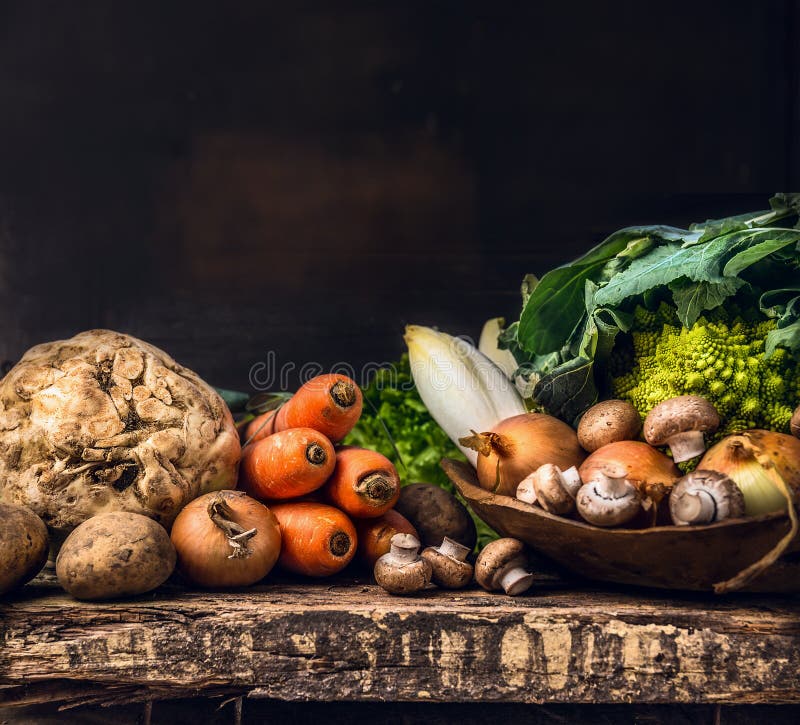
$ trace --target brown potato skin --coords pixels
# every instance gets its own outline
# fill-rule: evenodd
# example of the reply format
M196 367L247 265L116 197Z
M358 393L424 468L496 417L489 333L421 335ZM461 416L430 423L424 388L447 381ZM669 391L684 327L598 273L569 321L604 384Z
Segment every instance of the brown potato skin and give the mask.
M17 588L36 576L47 561L49 549L48 533L44 522L32 511L26 507L13 504L0 503L0 595Z
M477 535L475 525L466 509L453 494L434 484L422 483L413 483L402 488L395 510L407 519L417 531L423 547L439 546L445 536L450 538L471 549L475 546Z
M90 518L75 529L67 538L61 548L56 561L56 573L61 586L77 599L96 600L137 595L154 589L167 579L175 567L176 553L166 530L158 523L143 515L124 512L112 512Z

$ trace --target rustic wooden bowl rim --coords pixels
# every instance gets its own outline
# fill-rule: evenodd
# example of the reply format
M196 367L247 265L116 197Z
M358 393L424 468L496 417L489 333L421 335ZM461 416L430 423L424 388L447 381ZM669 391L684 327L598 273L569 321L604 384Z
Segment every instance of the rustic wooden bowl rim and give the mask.
M490 501L496 505L512 508L535 517L551 520L580 529L603 530L608 536L625 537L635 536L639 537L657 535L667 532L676 533L686 533L725 528L734 528L741 525L786 518L788 512L778 511L753 517L731 519L711 524L690 526L654 526L640 529L612 528L605 529L581 521L550 513L540 508L506 495L494 493L479 486L476 472L468 463L447 458L441 460L442 468L468 501L475 500Z

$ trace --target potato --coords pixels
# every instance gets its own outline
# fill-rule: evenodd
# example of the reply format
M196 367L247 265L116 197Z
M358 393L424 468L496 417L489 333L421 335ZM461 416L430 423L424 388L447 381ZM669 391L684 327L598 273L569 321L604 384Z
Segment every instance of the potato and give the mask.
M153 520L143 515L125 512L112 512L93 517L78 526L66 539L60 550L56 562L57 577L64 589L78 599L95 600L137 595L151 590L163 583L173 571L176 561L176 553L166 530Z
M426 483L414 483L403 488L395 509L407 519L418 531L423 547L440 545L445 535L471 549L475 546L477 535L475 525L466 508L453 494L438 486Z
M36 514L26 507L12 504L0 503L0 594L3 594L29 581L42 569L47 560L49 548L47 528L44 523Z

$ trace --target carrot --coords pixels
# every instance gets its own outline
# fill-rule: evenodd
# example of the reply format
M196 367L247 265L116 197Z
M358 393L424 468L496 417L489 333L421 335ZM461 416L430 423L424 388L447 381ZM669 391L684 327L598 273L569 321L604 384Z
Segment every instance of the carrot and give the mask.
M280 431L296 427L309 427L319 431L335 443L341 441L354 426L360 417L363 401L361 392L357 384L346 376L338 374L326 374L315 377L304 384L298 390L279 410L275 418L275 430Z
M400 481L396 469L386 457L374 451L355 447L342 447L337 450L337 460L333 473L323 489L329 502L341 509L350 516L357 518L372 518L380 516L393 507L399 498L400 490Z
M269 508L278 520L282 537L282 548L278 563L282 568L295 573L316 577L327 576L341 571L353 558L357 545L357 534L353 524L346 514L332 506L309 502L287 502L274 505Z
M380 517L369 519L358 519L354 521L358 538L357 556L362 564L372 569L378 558L389 552L391 537L398 533L410 534L419 540L419 534L411 523L395 509L390 509Z
M246 446L243 452L240 468L239 487L253 497L258 499L283 500L305 495L321 487L332 473L335 465L335 452L333 446L325 436L311 428L293 428L273 435Z
M275 432L275 422L278 410L271 410L259 415L247 424L244 433L242 441L244 443L250 442L251 443L261 440L271 435Z

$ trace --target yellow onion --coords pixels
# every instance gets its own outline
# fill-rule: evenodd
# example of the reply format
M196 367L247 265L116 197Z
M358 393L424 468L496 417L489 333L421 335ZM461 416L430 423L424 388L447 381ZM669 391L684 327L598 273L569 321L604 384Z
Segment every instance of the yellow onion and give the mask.
M739 434L726 437L707 451L698 465L699 469L714 470L729 476L741 490L745 500L745 515L754 516L787 509L787 498L783 489L783 483L787 485L795 500L800 490L800 440L792 436L771 431L754 429Z
M554 417L539 413L523 413L506 419L497 424L491 431L479 433L473 431L473 435L459 440L460 444L478 452L477 473L481 487L499 494L514 496L519 483L531 473L546 463L552 464L563 470L580 465L586 454L580 446L575 431L567 424Z
M765 430L753 429L739 434L727 437L708 450L697 466L701 469L714 470L729 476L741 490L745 500L745 514L756 515L788 509L790 524L789 531L768 553L727 581L715 584L714 589L718 593L733 591L746 585L774 563L792 542L799 528L795 506L800 490L800 440L789 435Z
M189 503L179 514L172 527L171 538L177 552L177 566L180 573L190 581L205 587L229 587L250 585L265 577L276 563L281 551L281 534L278 521L270 509L241 491L223 490L203 495Z

